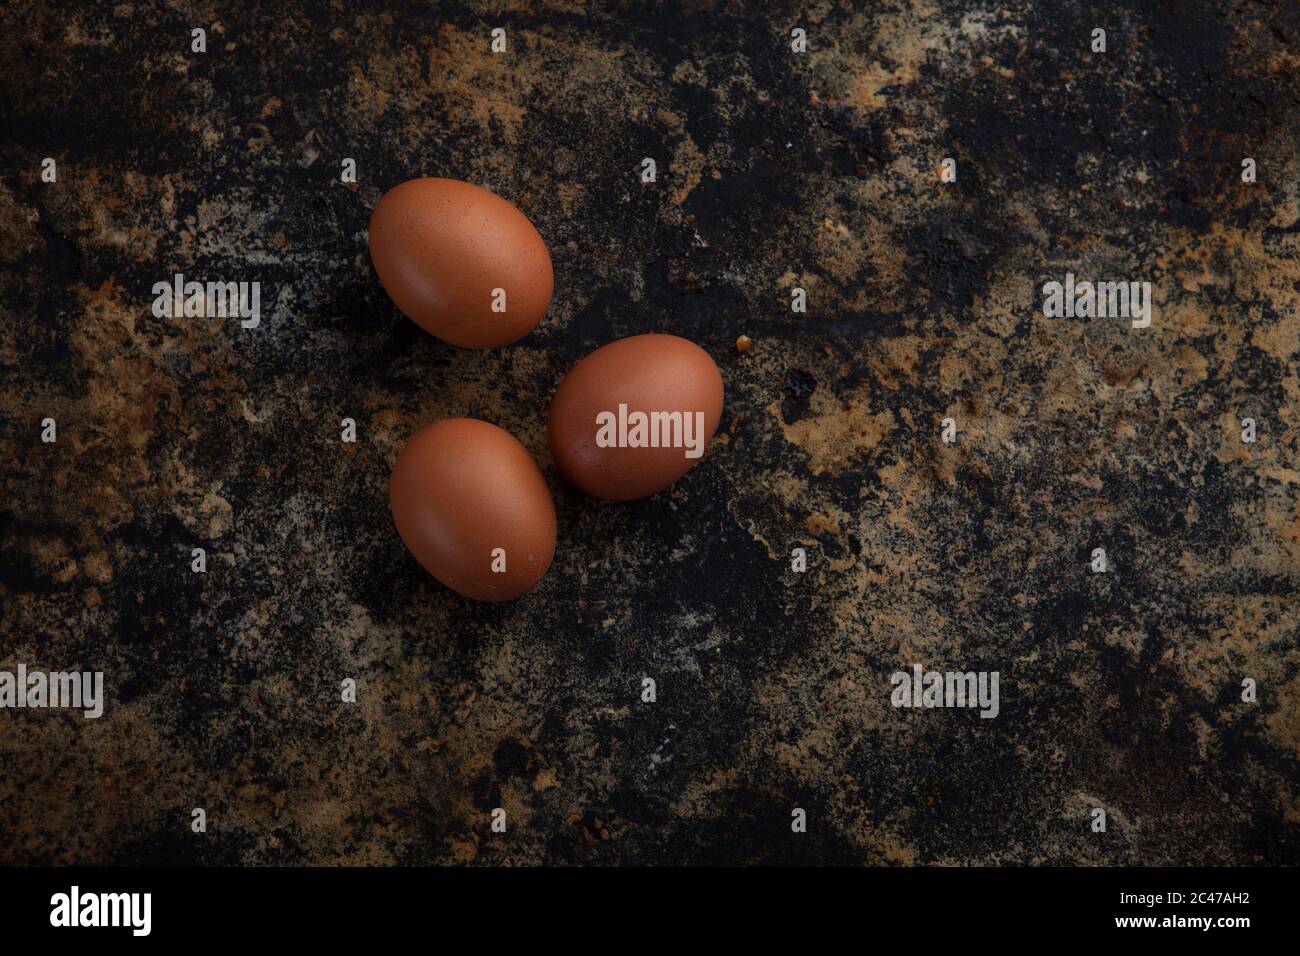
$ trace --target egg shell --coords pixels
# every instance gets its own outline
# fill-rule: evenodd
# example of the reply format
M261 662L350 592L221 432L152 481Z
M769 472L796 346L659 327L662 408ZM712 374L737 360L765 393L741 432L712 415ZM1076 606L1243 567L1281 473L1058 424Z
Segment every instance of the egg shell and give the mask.
M390 507L399 533L408 550L431 575L460 594L482 601L500 601L515 598L537 585L553 560L557 533L556 511L543 475L527 449L509 433L495 425L469 418L441 420L420 430L409 440L397 459L390 480ZM505 572L493 572L493 550L505 549Z
M703 443L706 447L720 423L723 403L723 383L719 369L707 352L686 339L667 334L645 334L619 340L590 353L562 380L552 400L548 428L549 446L558 469L571 483L590 495L611 500L630 500L650 495L675 483L699 458L687 458L682 447L600 447L596 441L600 428L597 417L603 413L618 416L620 404L626 404L628 416L634 412L703 413Z
M421 178L405 182L385 192L374 209L369 226L370 251L379 280L399 309L424 329L450 344L470 348L498 347L517 341L539 324L554 294L552 263L544 241L527 217L507 200L470 183L442 178ZM504 290L504 311L493 311L495 291Z

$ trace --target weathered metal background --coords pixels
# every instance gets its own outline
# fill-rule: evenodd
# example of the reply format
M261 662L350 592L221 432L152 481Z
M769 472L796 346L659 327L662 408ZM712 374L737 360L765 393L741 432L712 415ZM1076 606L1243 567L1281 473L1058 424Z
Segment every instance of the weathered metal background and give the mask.
M3 420L0 667L105 670L110 702L97 722L60 712L0 711L0 863L1300 863L1300 512L1300 208L1300 9L1293 2L941 3L642 6L397 4L387 13L359 4L49 4L19 0L0 9L0 286ZM381 191L418 174L482 183L522 207L551 246L556 299L541 327L517 346L480 353L443 346L396 313L369 267L365 224ZM558 558L536 592L504 607L468 603L430 580L404 551L387 512L386 478L402 442L420 425L450 414L481 417L513 431L543 462L560 510ZM626 506L588 500L557 478L544 443L548 399L560 376L588 350L651 329L689 336L715 355L728 387L719 440L672 491ZM912 665L1001 672L1001 715L893 709L888 675ZM1153 282L1155 321L1042 318L1040 286L1067 273ZM153 317L151 286L178 271L190 278L261 281L263 323ZM208 548L208 574L189 573L191 547ZM338 703L340 680L359 680L359 703ZM1093 547L1107 549L1111 573L1088 572ZM791 287L808 289L808 314L790 313ZM640 184L641 158L658 160L659 183ZM39 443L39 421L57 419L58 444ZM359 422L358 444L339 442L341 418ZM508 53L488 51L494 26L508 29ZM507 808L509 832L488 831L492 808ZM960 425L956 446L939 442L940 419ZM809 811L808 833L790 833L794 806ZM1238 440L1245 416L1258 420L1258 444ZM939 184L944 156L957 159L958 182ZM808 30L809 53L790 52L794 26ZM190 832L191 808L207 809L208 833ZM789 571L796 546L809 549L810 571ZM58 160L58 183L39 181L44 156ZM658 703L640 702L642 677L658 681ZM190 53L192 28L207 29L207 54ZM359 183L339 182L344 157L357 160ZM1259 182L1241 182L1242 158L1258 161ZM1107 29L1107 53L1089 51L1093 28ZM1088 827L1096 806L1109 810L1106 834ZM1240 701L1244 677L1259 683L1258 703Z

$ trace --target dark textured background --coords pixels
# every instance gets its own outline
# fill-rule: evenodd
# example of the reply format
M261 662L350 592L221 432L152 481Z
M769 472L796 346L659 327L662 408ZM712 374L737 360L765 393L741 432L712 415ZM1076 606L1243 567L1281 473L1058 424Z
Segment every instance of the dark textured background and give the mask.
M3 495L0 667L104 669L110 702L98 722L63 712L0 711L0 863L680 863L695 862L1242 864L1299 862L1300 402L1300 8L1294 3L900 3L757 11L765 5L691 3L666 10L399 4L50 4L17 0L0 9ZM517 203L545 236L556 264L556 299L539 329L515 346L481 353L447 347L400 316L375 281L365 241L368 213L384 189L418 174L470 179ZM481 417L513 431L543 463L560 511L557 560L537 591L508 605L471 604L437 584L405 553L387 513L387 475L401 445L422 424L456 414ZM728 395L720 435L703 461L669 492L623 506L588 500L557 478L544 442L548 399L559 377L591 348L640 331L672 331L701 343L722 367ZM1040 283L1066 273L1154 282L1154 324L1042 318ZM1001 671L1002 715L892 709L888 674L911 665ZM262 282L263 322L153 318L151 286L172 276ZM487 52L491 27L508 28L509 54ZM1113 572L1089 574L1088 553L1106 547ZM791 286L809 289L809 314L790 314ZM188 572L193 546L210 550L206 577ZM958 183L938 184L941 157L958 159ZM1238 441L1242 416L1259 420L1259 444ZM359 679L359 704L337 702L345 676ZM1109 832L1089 832L1091 807L1109 809ZM809 30L810 53L789 52L794 25ZM43 417L58 419L58 445L38 442ZM41 157L58 159L58 184L39 182ZM810 550L808 574L788 570L794 546ZM359 421L359 443L339 443L342 417ZM339 182L341 158L357 159L360 183ZM658 680L659 703L639 702L642 676ZM1108 29L1109 53L1088 52L1094 26ZM791 807L809 810L808 833L790 833ZM937 437L947 415L962 428L953 448ZM639 183L644 156L658 159L660 182ZM1259 184L1240 182L1242 157L1259 161ZM208 53L188 52L194 26L208 29ZM509 833L489 833L495 806L509 810ZM208 833L189 832L192 807L207 808ZM1259 682L1258 704L1239 701L1245 676Z

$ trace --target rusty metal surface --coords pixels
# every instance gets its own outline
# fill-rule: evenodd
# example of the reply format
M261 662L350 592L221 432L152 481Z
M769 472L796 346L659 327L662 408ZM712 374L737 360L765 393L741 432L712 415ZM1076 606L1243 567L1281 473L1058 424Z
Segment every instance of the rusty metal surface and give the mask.
M108 705L98 721L62 712L0 710L0 863L407 863L1298 863L1300 354L1300 11L1293 3L1079 3L687 4L656 14L643 7L396 5L387 13L350 3L49 5L19 0L0 9L0 293L3 420L0 667L104 670ZM422 173L476 181L518 204L549 242L557 295L541 327L516 346L480 353L445 347L399 315L376 282L365 245L368 211L385 188ZM387 475L401 445L418 426L451 414L481 417L511 430L540 460L560 509L556 563L535 593L507 605L472 604L427 578L402 548L387 511ZM728 396L718 440L671 491L624 506L588 500L557 477L545 446L546 403L560 376L591 348L640 331L672 331L702 344L722 367ZM1066 273L1152 282L1154 322L1044 318L1040 287ZM1001 714L892 708L890 673L913 665L1001 673ZM150 288L179 270L189 278L262 283L262 323L153 317ZM209 550L207 575L189 572L192 547ZM1258 443L1240 442L1241 417L1258 420ZM658 160L659 182L640 183L642 157ZM494 26L508 30L507 54L488 51ZM358 421L358 443L339 442L341 418ZM338 701L344 677L360 684L357 704ZM790 51L792 27L808 30L808 53ZM1110 571L1089 572L1093 548L1106 548ZM43 418L58 420L58 443L40 443ZM794 286L808 290L807 314L789 310ZM206 808L208 832L190 832L191 808ZM791 833L791 808L807 810L808 833ZM190 53L192 28L207 29L207 53ZM356 158L358 183L340 182L342 158ZM1258 161L1259 182L1241 182L1242 158ZM1107 29L1108 52L1089 51L1094 27ZM495 807L507 809L507 834L488 829ZM808 550L809 571L790 571L794 547ZM940 183L942 158L956 159L957 182ZM1107 832L1090 830L1092 808L1108 810ZM945 417L959 423L955 445L938 437ZM45 156L57 160L57 183L40 181ZM657 703L640 701L645 676L657 681ZM1242 679L1257 681L1258 702L1241 701Z

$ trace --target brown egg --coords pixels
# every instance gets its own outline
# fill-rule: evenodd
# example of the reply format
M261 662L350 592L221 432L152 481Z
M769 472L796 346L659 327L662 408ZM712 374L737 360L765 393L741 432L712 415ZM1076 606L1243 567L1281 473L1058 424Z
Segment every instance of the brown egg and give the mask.
M525 447L506 431L478 419L445 419L422 429L413 436L399 455L390 480L390 507L402 541L422 566L442 583L467 597L488 601L508 600L529 591L543 577L553 558L557 529L555 508L542 473Z
M401 311L425 330L454 345L470 348L499 347L519 340L541 321L554 293L551 258L539 233L515 206L483 188L461 181L439 178L421 178L402 183L384 194L375 208L369 223L369 242L373 262L382 285Z
M703 452L721 419L723 396L722 376L710 356L695 344L673 335L647 334L626 338L602 347L583 359L561 382L552 401L548 430L549 445L557 467L570 482L591 495L612 500L632 500L663 490L685 474Z

